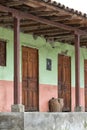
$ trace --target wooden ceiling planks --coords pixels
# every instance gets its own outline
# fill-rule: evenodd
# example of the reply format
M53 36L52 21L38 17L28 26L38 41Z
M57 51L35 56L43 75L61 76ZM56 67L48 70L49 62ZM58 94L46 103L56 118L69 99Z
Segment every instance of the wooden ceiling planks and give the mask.
M10 7L22 5L24 3L21 1L11 1L6 4L6 5Z
M82 14L82 13L76 10L76 11L67 7L64 6L59 3L53 2L50 0L2 0L4 1L0 1L0 4L11 8L11 9L15 9L20 12L21 16L23 16L21 20L20 22L21 31L23 31L25 33L31 33L38 36L42 36L47 39L54 39L54 41L58 41L67 42L70 44L74 44L74 41L72 31L74 31L76 30L82 33L84 33L83 35L85 35L87 30L87 21L86 14ZM0 26L11 27L13 27L13 20L12 16L8 13L10 11L2 12L1 10L0 15ZM82 35L81 39L81 46L85 44L87 47L87 36L85 36L85 39ZM25 13L27 15L24 17ZM23 15L22 14L23 11ZM29 18L30 16L30 20Z

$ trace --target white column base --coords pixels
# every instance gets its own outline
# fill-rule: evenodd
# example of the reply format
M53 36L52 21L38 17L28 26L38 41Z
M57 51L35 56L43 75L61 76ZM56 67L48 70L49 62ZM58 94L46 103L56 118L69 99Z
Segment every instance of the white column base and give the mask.
M24 106L25 105L19 104L15 104L11 106L11 112L24 112L25 111Z
M74 111L77 112L83 112L84 110L82 106L78 106L74 108Z

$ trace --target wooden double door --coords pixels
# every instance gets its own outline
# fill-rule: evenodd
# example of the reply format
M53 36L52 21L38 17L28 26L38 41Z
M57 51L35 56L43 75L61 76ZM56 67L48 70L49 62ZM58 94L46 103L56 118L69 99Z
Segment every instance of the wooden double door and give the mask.
M58 55L58 98L63 98L64 102L64 106L63 111L67 112L71 111L71 58L68 56L62 55Z
M24 104L26 112L27 111L38 111L38 94L39 96L38 91L38 50L36 49L34 49L26 47L22 47L22 103Z

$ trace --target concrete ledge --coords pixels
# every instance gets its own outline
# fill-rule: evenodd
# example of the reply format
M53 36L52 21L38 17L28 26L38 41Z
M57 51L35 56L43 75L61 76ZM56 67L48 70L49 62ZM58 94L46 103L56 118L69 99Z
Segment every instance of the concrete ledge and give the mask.
M21 113L15 112L16 113L12 112L13 113L0 113L0 130L87 130L87 113L85 112L78 112L66 113L60 112L62 113L57 112L53 113L54 112L50 113L46 113L34 112L35 113L31 112Z
M58 113L54 112L56 113L24 113L24 130L87 130L87 113L78 112L68 113Z
M19 113L15 112L17 113L0 113L0 130L24 130L24 113Z

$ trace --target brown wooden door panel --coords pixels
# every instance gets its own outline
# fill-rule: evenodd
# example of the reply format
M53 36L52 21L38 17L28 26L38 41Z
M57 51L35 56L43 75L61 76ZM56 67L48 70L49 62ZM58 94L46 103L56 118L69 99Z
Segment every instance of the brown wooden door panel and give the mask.
M58 96L59 98L63 98L64 102L64 111L71 111L71 61L70 57L62 55L59 55L58 58Z
M85 92L85 110L87 113L87 60L84 60L84 80Z
M23 90L22 93L23 99L22 97L22 102L26 107L27 105L27 90Z
M23 52L22 57L22 74L23 72L22 77L22 85L23 95L22 93L23 97L23 103L25 106L26 111L37 111L38 109L38 51L35 49L30 48L26 47L23 47L22 50L22 54Z

